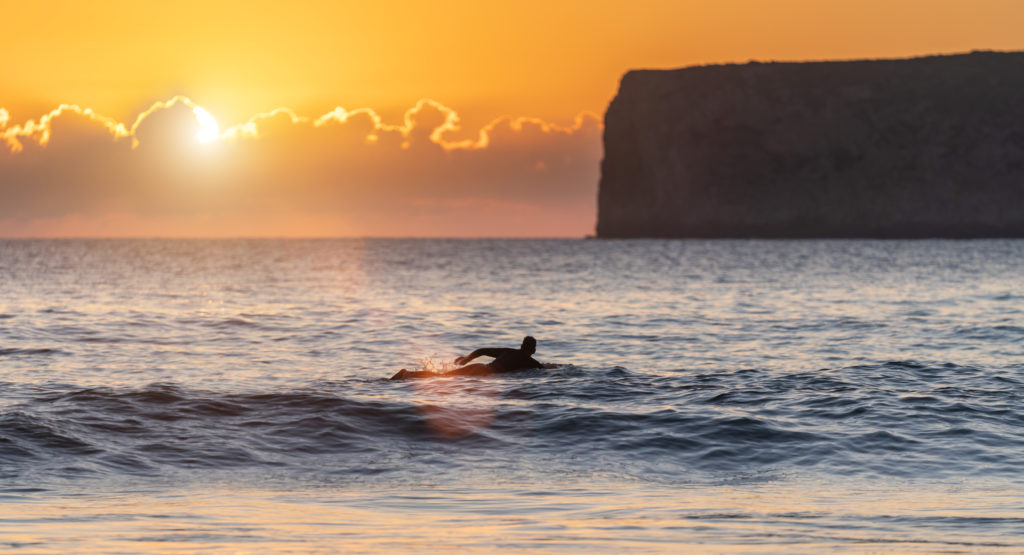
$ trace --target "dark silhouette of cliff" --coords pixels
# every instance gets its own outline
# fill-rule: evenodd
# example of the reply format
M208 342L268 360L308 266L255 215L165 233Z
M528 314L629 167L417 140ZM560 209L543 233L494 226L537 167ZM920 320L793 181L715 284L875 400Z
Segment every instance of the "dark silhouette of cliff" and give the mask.
M642 70L627 72L606 114L597 231L598 237L1024 237L1024 53L975 52L968 54L891 60L723 65L694 67L665 71Z

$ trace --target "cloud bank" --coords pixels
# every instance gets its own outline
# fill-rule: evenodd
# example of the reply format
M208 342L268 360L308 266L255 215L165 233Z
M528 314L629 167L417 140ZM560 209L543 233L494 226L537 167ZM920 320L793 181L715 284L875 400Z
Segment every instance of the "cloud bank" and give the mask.
M341 106L319 117L305 117L284 107L256 115L241 124L221 129L190 98L177 97L154 104L128 125L76 105L63 105L35 120L15 124L6 110L0 109L0 236L580 236L593 232L600 151L601 120L593 114L580 114L572 125L560 126L532 118L501 117L481 128L473 139L448 139L461 129L456 111L426 98L405 112L401 122L386 122L372 109L345 110Z

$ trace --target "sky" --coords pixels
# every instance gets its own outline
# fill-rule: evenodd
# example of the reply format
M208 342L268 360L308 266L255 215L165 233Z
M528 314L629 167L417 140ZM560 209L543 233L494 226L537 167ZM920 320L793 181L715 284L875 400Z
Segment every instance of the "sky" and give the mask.
M674 68L700 64L902 57L984 49L1024 50L1024 3L1016 1L876 0L557 1L259 2L178 1L173 3L118 1L60 2L0 0L0 27L6 46L0 73L0 237L211 237L264 236L581 237L594 232L603 114L625 71L637 68Z

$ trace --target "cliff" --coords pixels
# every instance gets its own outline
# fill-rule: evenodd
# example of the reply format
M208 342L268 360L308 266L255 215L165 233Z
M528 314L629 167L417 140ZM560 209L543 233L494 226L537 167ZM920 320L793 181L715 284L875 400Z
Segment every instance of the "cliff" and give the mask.
M642 70L627 72L605 116L604 149L599 190L597 235L601 237L1024 237L1024 53L975 52L970 54L891 60L790 63L757 63L693 67L667 71Z

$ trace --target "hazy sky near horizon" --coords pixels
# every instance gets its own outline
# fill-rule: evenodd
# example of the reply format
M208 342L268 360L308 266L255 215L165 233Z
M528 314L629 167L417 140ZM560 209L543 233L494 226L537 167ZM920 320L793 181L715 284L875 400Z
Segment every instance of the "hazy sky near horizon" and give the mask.
M899 57L985 49L1024 50L1024 3L1009 0L761 1L752 0L591 2L522 0L514 2L229 2L185 0L173 3L129 2L0 2L6 48L0 91L0 236L322 236L327 235L420 236L580 236L594 231L602 115L624 72L632 68L669 68L706 63Z

